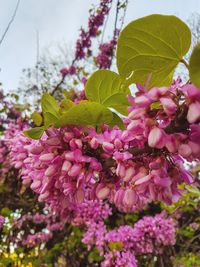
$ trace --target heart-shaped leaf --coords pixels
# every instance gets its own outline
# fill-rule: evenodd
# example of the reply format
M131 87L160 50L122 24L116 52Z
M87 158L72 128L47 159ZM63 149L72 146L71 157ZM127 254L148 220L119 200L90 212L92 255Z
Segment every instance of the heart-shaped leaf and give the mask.
M87 99L100 103L104 106L113 108L122 114L127 114L127 108L129 104L128 100L127 99L127 95L130 94L129 88L123 84L122 80L118 74L114 72L107 70L99 70L92 74L92 75L88 80L86 84L85 91L85 92Z
M190 48L191 40L191 32L187 25L175 16L168 16L155 14L138 19L130 23L121 33L118 41L117 50L117 64L119 73L124 80L126 80L127 84L136 83L144 85L149 78L149 80L147 87L150 88L153 86L166 86L170 84L172 80L172 75L177 65Z
M194 47L194 48L191 55L189 63L189 72L190 78L193 84L200 88L200 43Z

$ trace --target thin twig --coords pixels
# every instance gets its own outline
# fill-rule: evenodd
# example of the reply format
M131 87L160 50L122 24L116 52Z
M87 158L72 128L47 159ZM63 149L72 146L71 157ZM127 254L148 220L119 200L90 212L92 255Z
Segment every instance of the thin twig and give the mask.
M122 20L120 28L121 30L123 28L124 22L126 15L127 8L128 4L128 0L126 0L124 4L125 4L123 18L122 16Z
M187 69L189 69L189 65L185 59L182 59L179 61L185 65Z
M113 38L114 36L113 40L116 36L116 33L117 25L119 10L120 0L117 1L116 9L116 13L114 27L114 31L113 36L114 34Z
M107 17L106 18L103 29L102 33L101 42L100 42L102 45L104 37L107 24L110 12L109 12ZM112 0L111 5L109 9L110 11L112 8L113 2Z
M13 14L4 32L0 40L0 45L1 45L8 31L16 16L18 8L19 8L20 0L18 0Z

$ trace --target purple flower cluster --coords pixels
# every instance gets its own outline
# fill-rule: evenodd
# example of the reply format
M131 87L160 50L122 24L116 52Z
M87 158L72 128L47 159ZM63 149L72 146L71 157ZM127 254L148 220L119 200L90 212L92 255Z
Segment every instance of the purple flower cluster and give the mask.
M15 220L13 224L14 234L16 230L17 229L19 230L15 233L18 233L16 237L15 234L13 237L14 242L20 246L20 245L27 246L31 247L41 243L45 243L49 241L53 236L53 232L55 231L59 231L63 230L64 226L64 222L60 222L57 217L52 213L48 210L47 214L43 214L37 213L33 214L29 213L25 214L21 217L20 218ZM27 231L29 224L31 228ZM30 232L34 230L34 233L30 233ZM25 232L24 230L24 226L26 230Z
M113 40L112 40L108 43L101 44L99 47L99 53L95 59L95 61L97 65L100 69L108 69L110 68L113 55L116 44L116 39L115 39Z
M49 241L52 237L52 233L50 232L41 232L34 234L30 234L26 237L27 238L23 240L22 245L24 246L33 247L38 244L43 243L45 243Z
M165 246L167 246L174 245L176 241L175 238L175 224L172 218L165 219L164 215L163 214L159 214L154 217L150 216L146 216L142 219L137 222L134 226L133 234L134 238L134 248L136 255L141 254L146 254L150 253L159 254L163 253L163 250Z
M68 212L73 205L88 200L98 199L102 200L107 199L121 210L125 212L141 209L148 203L152 201L159 201L169 204L177 201L183 191L178 186L183 183L192 184L193 178L184 165L184 161L199 159L200 155L200 118L198 108L194 114L189 110L200 103L199 89L190 84L184 85L177 84L167 88L154 88L146 93L141 87L135 97L129 96L131 104L128 116L125 120L126 130L121 130L116 127L110 129L107 125L102 126L102 133L98 133L92 128L85 128L74 126L70 126L57 129L49 128L39 141L32 141L22 135L17 135L12 139L11 158L15 167L20 168L24 183L31 183L31 187L39 196L39 201L44 201L64 217L68 217Z
M71 67L66 68L62 68L60 71L61 74L63 78L67 75L72 75L76 74L77 69L76 68L74 65L69 66Z
M98 223L91 222L90 224L87 224L87 230L82 241L87 245L90 250L92 246L96 245L100 253L100 254L104 256L104 260L101 265L102 267L109 266L107 267L118 266L137 266L137 262L134 256L145 254L162 254L166 246L173 246L175 243L175 222L170 218L165 218L165 214L161 213L153 217L151 216L146 216L139 220L133 227L131 226L125 225L113 230L108 231L102 221Z
M85 57L86 53L89 54L91 53L90 49L91 45L91 38L96 37L98 34L99 28L103 25L105 18L105 16L109 13L110 7L112 0L101 0L100 2L100 6L98 7L96 12L90 16L88 24L88 30L86 31L83 29L81 29L81 31L79 39L77 40L76 47L75 59L81 59Z
M39 201L44 201L50 205L52 209L64 216L68 216L67 212L74 204L83 202L84 199L90 199L90 188L95 182L99 173L102 169L101 163L96 158L86 155L86 150L88 149L85 135L81 128L77 127L68 127L61 129L49 129L40 141L32 141L21 135L17 135L13 140L13 146L11 150L12 160L15 167L21 168L22 179L25 184L31 183L31 189L39 194ZM25 150L28 155L25 156Z
M109 252L104 255L104 260L101 264L101 267L137 267L137 261L134 255L134 254L129 251L124 251L122 252L118 251L114 250L116 251Z
M74 212L74 217L72 221L73 224L78 226L87 224L89 222L97 222L102 221L108 218L112 213L112 211L108 204L104 203L103 202L98 200L93 200L95 201L89 200L91 201L86 201L82 203L76 205Z
M1 214L0 216L0 230L2 228L5 221L5 219Z
M103 221L96 222L90 221L92 222L87 223L87 230L84 235L82 241L83 243L87 245L89 251L94 245L98 248L98 249L101 255L103 255L104 251L104 246L106 231L106 227Z

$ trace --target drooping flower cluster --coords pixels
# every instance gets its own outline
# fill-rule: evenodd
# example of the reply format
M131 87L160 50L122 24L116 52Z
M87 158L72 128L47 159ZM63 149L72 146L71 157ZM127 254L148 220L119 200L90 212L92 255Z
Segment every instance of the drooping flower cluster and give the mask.
M10 163L10 145L12 138L17 134L15 133L20 132L24 129L25 129L27 124L23 121L21 117L21 113L15 109L15 105L12 101L7 99L1 91L0 92L0 101L1 99L0 108L1 109L0 116L0 179L4 179L8 173L13 167ZM1 134L1 130L2 132L2 137Z
M184 182L189 184L193 182L192 175L184 168L184 160L194 160L200 157L200 145L199 141L200 131L198 108L194 116L190 109L199 104L199 90L192 85L181 85L176 83L169 88L154 88L148 92L140 90L135 97L129 96L131 104L128 116L125 120L126 130L121 130L116 127L110 129L106 126L102 126L102 133L97 133L95 129L70 126L59 129L48 129L40 141L32 141L18 134L13 140L13 145L11 153L14 166L22 168L22 177L25 183L31 183L31 187L39 196L39 201L44 201L63 215L67 216L70 205L92 199L107 199L121 210L125 212L143 208L148 203L152 201L162 201L170 205L180 197L182 192L178 186Z
M168 204L176 201L181 195L178 185L184 182L189 184L193 182L192 175L184 168L184 160L194 160L199 158L200 154L200 147L199 136L200 132L199 117L200 110L195 110L195 120L191 120L191 114L190 110L193 105L193 98L197 99L195 105L199 106L199 89L192 85L186 85L174 84L169 88L165 87L161 88L153 88L149 92L141 91L137 93L135 97L128 97L132 104L129 110L129 114L126 120L127 127L125 131L115 130L106 130L103 134L94 136L91 142L94 148L101 146L104 151L103 156L109 160L114 159L117 164L116 168L113 172L119 179L114 182L115 186L103 178L98 186L98 191L97 195L101 198L110 198L121 210L128 211L141 207L150 201L162 201ZM115 164L111 163L113 168Z
M39 194L39 201L46 201L51 207L59 212L64 216L65 210L67 210L75 203L81 203L86 198L90 199L90 189L92 185L98 177L98 174L102 169L101 163L94 157L89 155L87 144L84 133L80 127L67 127L62 129L49 129L40 141L32 141L20 135L16 136L16 143L11 152L13 161L16 167L16 161L22 170L22 178L24 183L31 183L31 189ZM24 154L23 148L27 151L28 155L25 159L21 159ZM19 143L21 146L17 147Z

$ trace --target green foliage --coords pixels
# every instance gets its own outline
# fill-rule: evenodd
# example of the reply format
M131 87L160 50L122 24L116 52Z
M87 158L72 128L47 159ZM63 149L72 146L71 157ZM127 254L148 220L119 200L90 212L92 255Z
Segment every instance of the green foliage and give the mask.
M42 97L41 102L42 110L44 118L44 123L45 129L46 129L54 124L59 117L60 116L59 111L60 108L57 102L54 97L53 97L49 94L48 93L44 93Z
M31 114L31 118L36 126L40 126L41 125L43 120L41 115L37 112L36 111Z
M61 127L67 125L73 125L94 126L94 127L99 125L100 124L104 123L108 124L112 122L113 117L112 112L102 105L98 103L87 101L83 101L77 105L75 105L64 113L64 115L63 115L59 118L57 126Z
M155 86L166 86L171 84L173 73L177 65L190 48L191 40L191 33L187 25L175 16L157 15L158 14L144 17L131 22L121 33L118 41L117 50L117 64L119 73L128 84L135 83L145 84L148 79L148 88Z
M200 88L200 43L198 43L194 48L191 55L189 63L189 70L190 78L193 84Z
M182 255L175 258L174 262L174 266L176 267L180 266L189 267L199 267L200 265L200 256L196 254L192 253L187 253L187 255Z
M57 123L59 119L59 117L57 117L51 113L49 112L45 112L44 119L44 126L45 130L52 126L55 126Z
M125 86L122 80L118 74L114 72L107 70L99 70L94 73L91 76L88 80L86 84L85 90L86 96L88 100L100 103L103 105L107 107L114 108L114 109L122 114L126 115L127 113L127 108L129 104L129 103L127 99L127 95L130 94L129 87Z
M120 129L125 129L125 126L122 120L116 113L112 113L113 117L112 121L108 124L110 125L108 126L113 127L117 125Z
M65 112L69 109L75 105L74 102L69 99L63 99L61 102L60 113L64 113Z
M91 251L88 256L88 258L89 262L93 263L96 262L100 262L104 259L102 258L104 257L100 256L99 251L95 248L92 250Z
M10 208L5 207L3 209L2 207L0 214L4 217L8 217L12 214L12 210L8 209Z
M197 206L199 202L200 198L200 192L197 187L187 185L186 187L187 191L186 193L183 193L181 198L176 202L169 206L162 203L161 204L162 208L166 210L170 213L174 213L179 207L180 210L180 208L185 212L189 212L193 210L193 208Z
M33 128L23 131L24 135L29 138L34 139L40 139L44 132L44 128L45 129L42 125L42 127L37 127Z
M121 251L123 247L123 243L119 241L120 242L109 242L108 247L109 247L111 251L118 250L116 251Z
M56 117L59 116L59 108L60 108L57 102L54 97L53 97L49 94L48 93L44 93L41 100L42 111L44 115L46 111L47 112L48 112L52 114Z

